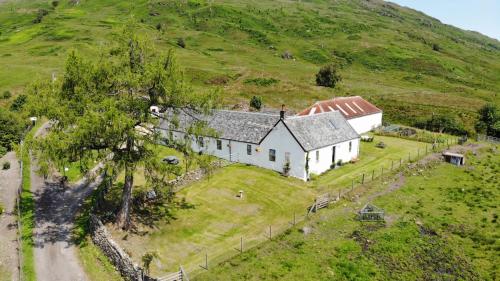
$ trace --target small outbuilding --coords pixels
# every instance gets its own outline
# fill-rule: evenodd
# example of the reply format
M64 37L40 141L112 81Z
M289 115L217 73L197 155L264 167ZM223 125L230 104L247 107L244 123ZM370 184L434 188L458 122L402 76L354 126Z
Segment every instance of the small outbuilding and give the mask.
M450 163L457 166L461 166L465 164L465 156L462 154L455 153L451 152L443 152L443 154L442 154L446 162Z

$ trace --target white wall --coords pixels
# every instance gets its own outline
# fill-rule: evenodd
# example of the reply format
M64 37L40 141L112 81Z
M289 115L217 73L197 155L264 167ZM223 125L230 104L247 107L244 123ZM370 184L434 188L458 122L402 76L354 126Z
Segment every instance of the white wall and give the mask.
M240 142L221 139L222 145L221 150L217 150L217 139L208 137L204 137L204 147L199 147L197 141L192 140L192 147L194 151L202 151L220 158L241 163L249 164L273 170L281 173L286 162L285 155L288 152L290 156L290 170L289 175L303 180L307 180L307 176L305 170L306 154L285 126L280 122L267 136L260 145L252 144L252 154L247 156L247 143ZM316 162L316 150L309 151L309 173L320 174L330 169L332 162L332 146L322 148L318 149L320 157ZM359 149L360 139L355 139L334 145L336 148L335 159L336 163L340 158L344 164L359 156ZM180 141L184 141L184 133L178 132L172 132L174 140ZM276 149L276 158L274 162L269 160L269 149ZM168 131L161 130L163 137L168 138ZM349 142L353 144L349 153Z
M305 153L298 143L282 123L280 122L266 137L260 145L221 139L222 145L221 150L217 150L217 139L209 137L204 137L204 147L199 147L198 142L192 139L192 149L197 152L201 150L206 153L231 161L253 165L273 170L282 173L286 160L285 155L288 151L290 162L290 168L289 175L295 177L306 180L305 165ZM184 141L184 133L176 132L172 132L173 139L179 141ZM275 162L269 160L269 149L274 149L276 152ZM168 131L161 130L162 137L168 138ZM251 145L251 155L247 155L247 145Z
M382 125L382 112L378 113L377 113L347 120L350 125L351 125L358 134L362 134L370 131Z
M359 149L360 139L355 139L353 140L344 142L315 150L309 152L309 173L319 174L323 173L331 168L332 162L333 147L336 146L335 153L335 164L340 160L344 163L348 162L355 158L359 157ZM316 151L319 151L319 160L317 160L316 155ZM351 151L349 151L349 141L352 144Z

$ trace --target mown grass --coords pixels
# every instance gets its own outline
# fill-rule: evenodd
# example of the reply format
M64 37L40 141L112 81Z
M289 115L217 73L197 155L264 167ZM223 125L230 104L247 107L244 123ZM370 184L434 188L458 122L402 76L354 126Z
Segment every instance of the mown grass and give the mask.
M403 180L399 177L393 178L403 186L387 193L387 187L395 184L391 182L371 184L367 192L374 199L370 202L386 211L386 223L361 223L356 220L356 213L367 201L367 197L361 197L359 202L344 202L322 211L311 220L265 244L212 268L208 271L190 279L199 280L428 280L497 280L500 273L498 249L498 212L496 204L500 196L499 190L500 154L489 147L477 150L477 157L468 152L469 165L461 168L445 163L428 164L405 172ZM302 232L306 227L308 234Z
M248 103L249 98L255 95L263 96L265 106L278 108L284 102L290 110L300 110L316 101L342 95L362 95L383 109L387 121L413 125L422 115L451 113L471 131L477 117L476 110L486 102L499 103L498 94L500 87L500 42L480 35L444 25L420 13L391 4L361 1L312 2L250 1L235 0L218 2L192 1L183 2L164 0L153 3L145 0L126 2L114 0L100 1L81 1L77 7L63 1L55 10L45 1L28 1L22 0L3 4L7 9L0 9L0 54L0 64L10 66L0 70L0 91L9 90L17 95L33 77L49 78L52 73L60 74L67 53L73 49L93 58L118 34L125 23L135 22L137 30L160 52L173 48L197 90L219 87L224 87L224 104L229 107L237 103ZM314 76L320 66L331 62L340 64L343 81L336 89L315 87ZM39 8L48 9L49 13L38 25L32 22ZM179 48L176 44L178 38L184 38L187 48ZM287 60L280 58L285 51L289 51L295 59ZM221 77L230 77L222 83L210 83ZM432 50L435 43L440 46L439 51Z
M200 264L204 263L204 255L208 254L211 264L222 261L236 254L242 236L245 249L254 246L266 240L271 225L271 232L275 234L281 233L289 227L295 213L297 221L304 219L306 212L316 195L326 192L335 192L340 189L350 186L351 179L369 171L373 168L380 169L380 165L385 165L388 173L391 159L407 158L408 152L414 153L412 159L416 158L418 149L424 154L425 144L397 138L376 136L374 143L362 143L360 161L346 165L320 176L310 184L296 179L282 177L278 173L255 167L237 164L217 170L212 177L189 185L177 194L178 205L169 209L169 214L161 219L149 220L136 220L137 226L136 233L128 235L120 231L114 232L114 236L124 248L131 253L133 258L138 262L144 253L154 251L158 253L159 257L152 267L153 274L160 276L166 272L177 270L179 263L192 274L201 271ZM119 200L121 183L106 196L113 202ZM136 173L135 193L146 191L142 179ZM383 140L388 146L384 149L376 148L375 143ZM240 190L244 191L244 200L236 197ZM164 155L176 154L165 148ZM378 169L376 177L380 175Z

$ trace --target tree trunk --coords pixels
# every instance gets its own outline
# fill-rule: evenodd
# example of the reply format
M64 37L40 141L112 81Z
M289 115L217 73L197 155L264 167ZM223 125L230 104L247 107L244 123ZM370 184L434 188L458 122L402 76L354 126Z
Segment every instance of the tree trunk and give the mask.
M127 165L125 168L125 180L122 195L122 203L121 208L118 214L116 222L117 226L125 230L128 230L130 226L130 207L131 197L133 182L133 169Z

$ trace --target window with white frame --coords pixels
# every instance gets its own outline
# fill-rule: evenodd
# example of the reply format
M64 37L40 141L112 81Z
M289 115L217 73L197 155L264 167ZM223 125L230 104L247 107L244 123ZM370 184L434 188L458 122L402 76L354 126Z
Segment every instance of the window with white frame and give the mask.
M222 141L221 140L217 140L216 142L217 148L217 150L222 150Z
M252 155L252 145L248 144L247 145L247 155Z

